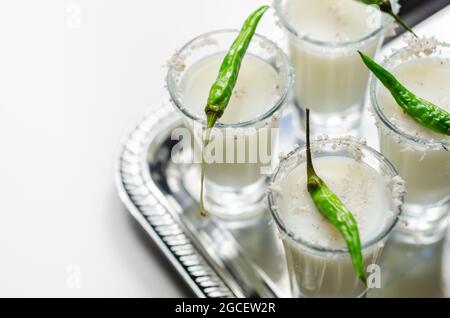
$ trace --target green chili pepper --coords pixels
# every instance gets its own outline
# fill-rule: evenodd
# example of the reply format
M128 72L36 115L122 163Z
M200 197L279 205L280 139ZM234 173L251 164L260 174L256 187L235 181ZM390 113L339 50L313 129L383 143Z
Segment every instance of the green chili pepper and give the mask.
M347 209L337 195L332 192L321 178L316 173L312 163L312 159L310 147L309 109L306 109L306 143L307 165L307 189L315 205L321 214L333 224L338 230L344 239L352 259L356 274L361 281L366 285L366 278L364 273L364 269L359 232L357 223L351 212Z
M222 63L216 80L211 87L209 95L205 109L205 113L207 117L206 134L204 134L203 149L208 145L209 141L210 129L213 128L218 119L222 116L231 98L238 76L242 61L261 18L270 6L265 5L253 12L245 21L237 37L232 44L229 50L225 56ZM203 202L203 188L205 168L205 162L202 150L201 184L200 201L200 212L203 216L207 214Z
M400 24L405 30L411 33L415 36L417 37L417 36L412 29L405 24L398 15L393 12L392 6L390 0L356 0L356 1L369 5L375 5L379 7L380 11L381 11L389 15L394 18L396 22Z
M390 92L400 107L415 120L423 126L446 135L450 135L450 114L446 111L430 102L416 96L406 88L389 72L366 55L359 51L358 51L361 56L364 63Z
M227 106L232 95L232 92L237 80L242 61L247 49L254 34L257 26L262 16L270 6L262 6L254 12L246 19L240 32L224 58L220 68L219 73L215 82L212 86L210 91L209 96L205 110L207 117L207 128L212 128L218 119L222 116L224 111Z

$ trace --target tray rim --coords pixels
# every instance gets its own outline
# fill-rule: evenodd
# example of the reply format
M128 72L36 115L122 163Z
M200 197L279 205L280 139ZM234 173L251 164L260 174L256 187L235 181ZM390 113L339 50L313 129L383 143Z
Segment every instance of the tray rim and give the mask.
M157 136L158 128L170 121L174 124L181 121L174 109L165 103L161 105L155 105L145 112L139 121L126 131L119 145L117 152L114 175L115 183L120 199L127 210L149 235L152 240L167 258L177 272L197 297L205 298L210 297L244 297L243 293L236 288L229 286L230 281L226 282L205 257L190 237L179 218L175 217L162 197L163 195L152 180L147 180L148 169L145 165L148 149ZM189 256L199 259L199 264L193 266L202 268L206 273L193 278L189 270L192 266L183 264L182 256L177 255L170 248L165 239L169 236L157 232L156 226L145 214L134 200L132 190L127 189L126 182L129 177L125 175L124 170L129 165L140 166L131 176L140 178L142 184L135 185L135 189L146 190L147 194L134 194L142 197L151 196L155 201L154 207L165 212L161 215L173 221L181 229L181 234L188 242L183 245L190 246L192 252ZM136 162L131 163L123 157L126 153L133 155ZM139 151L130 148L130 144L132 148L138 145ZM195 279L202 279L201 283ZM125 174L130 174L128 170Z

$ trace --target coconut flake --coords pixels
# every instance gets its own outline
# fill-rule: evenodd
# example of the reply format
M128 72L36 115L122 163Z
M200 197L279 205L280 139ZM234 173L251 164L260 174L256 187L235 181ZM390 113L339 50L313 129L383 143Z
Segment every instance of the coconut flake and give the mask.
M428 56L436 52L439 42L434 36L428 37L423 36L419 38L411 34L407 34L404 38L407 45L402 51L400 56L402 60L406 60L408 58L412 56L417 56L423 55Z
M272 193L276 196L280 198L284 197L283 196L282 190L280 186L277 184L273 183L267 187L267 193Z
M403 197L406 192L405 185L405 181L398 175L397 175L391 179L391 188L393 200L394 204L397 209L401 206Z
M168 63L169 65L173 67L176 72L180 72L180 73L184 71L186 67L185 60L179 53L180 52L175 52Z

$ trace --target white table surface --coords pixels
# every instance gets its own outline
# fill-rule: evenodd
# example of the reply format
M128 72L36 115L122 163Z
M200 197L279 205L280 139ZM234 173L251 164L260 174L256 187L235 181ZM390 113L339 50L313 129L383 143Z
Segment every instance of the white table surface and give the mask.
M256 6L270 1L243 0L169 0L159 1L137 0L21 0L23 1L0 1L0 297L30 296L87 297L178 297L191 295L162 255L125 210L116 194L113 173L118 145L126 129L141 117L148 106L165 98L164 82L165 63L174 50L191 38L207 30L240 26L243 18ZM419 34L429 33L449 42L450 7L434 18L417 29ZM270 33L272 27L270 19L263 20L258 31Z

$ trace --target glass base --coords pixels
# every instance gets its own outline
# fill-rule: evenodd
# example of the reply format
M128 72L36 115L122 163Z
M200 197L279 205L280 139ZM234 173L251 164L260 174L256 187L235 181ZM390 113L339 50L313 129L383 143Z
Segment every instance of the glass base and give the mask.
M366 288L361 294L352 296L346 295L342 296L344 295L335 294L337 295L328 295L321 297L308 297L303 295L299 292L295 290L295 289L291 291L291 297L296 298L368 298L368 293L370 289L368 288Z
M393 233L393 237L395 240L411 244L432 244L442 239L446 234L450 219L450 200L448 198L436 204L426 206L426 205L404 204L402 215L400 221Z
M314 112L314 109L311 109L310 118L311 132L312 136L318 136L324 134L328 135L330 138L339 137L346 135L351 135L355 137L360 137L361 132L360 127L362 115L363 102L353 105L344 111L340 112L329 112L325 113L319 112ZM304 134L306 127L306 114L305 109L301 103L295 101L295 105L298 110L300 117L300 122L301 128ZM301 139L305 139L303 135Z
M267 177L263 176L260 180L253 184L239 188L222 186L205 179L204 206L210 215L225 220L242 220L261 216L266 209L264 200L267 183ZM186 189L190 194L194 198L199 202L200 192L200 169L197 167L193 167L183 176L183 182Z

